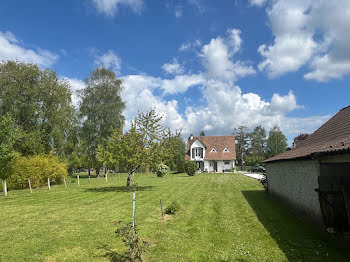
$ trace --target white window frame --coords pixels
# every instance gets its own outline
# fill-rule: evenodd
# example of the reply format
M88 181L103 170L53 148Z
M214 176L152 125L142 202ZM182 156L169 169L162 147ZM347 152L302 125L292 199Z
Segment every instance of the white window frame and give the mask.
M210 152L217 152L215 148L212 148Z
M223 152L230 152L228 148L224 148Z

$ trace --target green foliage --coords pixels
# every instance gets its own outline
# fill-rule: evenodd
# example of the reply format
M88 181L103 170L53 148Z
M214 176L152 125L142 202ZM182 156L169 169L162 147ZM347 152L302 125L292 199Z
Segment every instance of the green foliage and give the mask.
M249 134L251 147L251 154L264 158L266 153L266 132L265 128L260 125L256 127L255 127L253 131Z
M177 213L176 212L180 210L181 207L179 203L176 200L172 202L171 205L168 206L165 210L165 214L173 215Z
M124 123L124 116L122 115L125 105L120 96L121 92L123 89L121 80L117 79L115 74L113 71L103 68L98 68L93 71L88 79L85 80L86 84L86 88L80 91L81 102L80 107L80 117L82 120L82 128L81 133L84 143L85 152L88 157L89 166L97 168L101 167L101 163L98 162L97 155L97 149L99 144L104 144L107 138L112 134L112 130L118 128L122 128Z
M157 171L156 173L158 177L162 177L166 175L169 170L168 166L162 163L160 163L157 167Z
M13 171L9 179L9 183L12 187L20 189L28 188L28 179L32 180L31 181L32 187L39 187L43 186L47 184L47 178L50 178L50 182L53 184L58 184L62 182L64 177L67 177L68 174L67 169L67 164L59 162L58 157L51 155L37 155L30 157L22 157L18 158L13 167Z
M127 171L128 175L126 187L129 191L134 172L140 168L148 166L153 170L156 171L157 165L169 157L169 147L167 146L172 140L172 135L170 131L166 131L164 127L160 123L162 117L157 114L154 109L144 114L140 112L138 116L132 123L130 130L125 134L123 134L122 129L115 129L110 137L106 140L105 147L100 146L98 150L98 155L101 160L105 160L115 165L118 164Z
M237 160L241 167L243 166L244 160L248 150L248 140L249 134L247 133L248 129L248 128L244 126L240 126L237 128L235 128L234 133L236 141L236 154Z
M253 154L246 156L245 160L245 164L249 166L257 166L261 165L261 164L264 159L264 157L259 155Z
M28 155L40 153L47 153L54 151L62 157L65 153L67 142L72 135L71 133L73 121L74 109L71 102L71 93L69 83L64 80L59 80L55 72L47 69L42 70L37 65L13 61L8 61L0 64L0 115L9 114L21 130L23 135L15 149L23 155Z
M195 161L185 161L184 165L184 169L186 173L190 176L194 176L195 173L198 168L198 167Z
M136 225L134 225L134 230L132 227L132 223L122 224L121 225L121 221L120 221L112 223L118 226L117 230L114 232L116 233L118 238L121 238L124 244L127 248L127 253L126 251L125 259L127 259L127 261L136 262L142 262L142 253L146 252L146 247L150 245L145 241L140 239Z
M13 165L18 155L14 150L14 146L19 135L18 130L13 120L10 116L1 116L0 121L0 179L6 179L10 175L12 171Z
M203 130L201 130L199 134L199 136L205 136L205 134Z
M179 159L176 163L176 170L178 173L182 173L186 171L184 169L185 161L184 159Z
M287 149L288 144L287 143L287 139L285 135L283 134L278 126L275 126L270 130L269 135L267 142L267 149L268 157L271 157L277 155L286 151Z
M181 134L177 132L176 134L169 134L162 147L168 151L162 159L169 167L172 170L176 169L178 173L179 172L184 172L183 169L183 164L185 157L186 145L184 141L181 137Z

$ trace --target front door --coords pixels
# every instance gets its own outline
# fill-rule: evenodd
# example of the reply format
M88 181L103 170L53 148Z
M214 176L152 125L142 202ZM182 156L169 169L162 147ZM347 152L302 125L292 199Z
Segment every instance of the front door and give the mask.
M217 163L218 162L214 161L214 169L217 173Z

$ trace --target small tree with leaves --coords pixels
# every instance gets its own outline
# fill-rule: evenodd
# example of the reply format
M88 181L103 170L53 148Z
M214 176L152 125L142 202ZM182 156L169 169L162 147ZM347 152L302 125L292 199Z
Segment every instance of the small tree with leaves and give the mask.
M133 179L134 173L142 166L147 166L155 171L158 164L162 163L169 155L169 150L167 144L172 135L170 131L165 129L160 123L162 117L156 113L154 109L153 109L146 113L139 113L138 117L132 122L130 130L125 135L121 129L115 129L110 137L106 142L106 146L104 147L100 146L98 150L100 158L115 164L119 164L124 168L125 168L128 174L126 185L126 189L129 190Z

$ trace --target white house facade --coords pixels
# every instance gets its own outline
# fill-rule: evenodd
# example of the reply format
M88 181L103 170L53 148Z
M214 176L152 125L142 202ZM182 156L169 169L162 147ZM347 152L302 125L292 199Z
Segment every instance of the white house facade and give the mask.
M203 172L231 172L235 165L236 156L235 151L235 140L234 136L197 136L199 137L190 136L188 140L186 154L186 160L191 160L196 161L198 167L198 171Z

